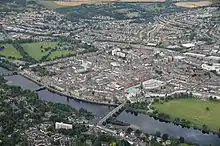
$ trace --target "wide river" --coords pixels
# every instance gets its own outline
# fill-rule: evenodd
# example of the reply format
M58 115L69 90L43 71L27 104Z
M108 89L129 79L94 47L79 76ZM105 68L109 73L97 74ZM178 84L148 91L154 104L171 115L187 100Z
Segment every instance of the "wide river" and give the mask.
M171 136L178 137L182 136L188 141L202 145L207 145L211 144L213 146L220 146L220 139L217 135L209 134L204 134L198 130L183 128L180 126L175 126L174 124L168 123L159 122L158 120L155 120L149 116L140 114L136 116L125 112L122 112L118 117L118 119L127 123L137 125L142 130L145 132L150 133L156 133L154 132L160 131L162 134L165 133L169 134ZM67 104L77 109L82 108L86 109L94 114L96 118L90 122L92 122L92 123L97 121L102 117L112 110L114 107L89 103L81 101L75 99L71 99L67 100L67 97L58 95L47 90L43 90L38 92L37 92L39 96L42 100ZM13 76L9 76L5 77L8 81L9 86L10 85L14 85L21 86L23 89L36 90L39 86L33 82L19 75L15 75ZM8 71L0 67L0 74L4 72L4 75Z

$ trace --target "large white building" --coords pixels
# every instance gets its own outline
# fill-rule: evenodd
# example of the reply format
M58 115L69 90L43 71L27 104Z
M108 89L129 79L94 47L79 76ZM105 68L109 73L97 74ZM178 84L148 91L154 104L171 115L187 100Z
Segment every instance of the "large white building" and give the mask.
M71 124L67 124L60 122L62 123L56 122L55 125L55 129L72 129L72 125Z

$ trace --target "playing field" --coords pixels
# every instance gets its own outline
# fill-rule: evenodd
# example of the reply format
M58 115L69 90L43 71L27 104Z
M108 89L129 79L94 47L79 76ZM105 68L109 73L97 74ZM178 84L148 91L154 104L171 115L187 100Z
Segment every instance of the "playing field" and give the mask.
M211 5L212 4L211 1L201 1L197 2L178 2L174 4L177 6L189 8L193 8L198 7Z
M184 119L190 121L201 128L202 128L202 125L207 125L209 129L217 132L220 128L220 120L219 122L220 116L220 102L208 101L197 100L191 99L180 99L178 100L170 100L172 101L165 102L162 104L153 104L153 108L154 106L160 113L164 113L169 115L173 118L177 118ZM210 110L206 110L206 107L210 108L208 109Z
M48 58L53 59L57 57L59 57L63 55L64 56L65 56L72 53L72 51L68 50L61 50L59 51L55 51L51 52L51 53L48 57Z
M22 58L21 54L10 44L0 44L0 45L1 50L0 48L0 55L2 55L6 57L16 57L14 58L18 59ZM1 47L1 46L5 46L3 47Z
M49 52L50 51L46 51L45 48L49 48L47 47L53 48L57 47L58 42L38 42L36 43L28 43L22 44L22 45L24 49L29 55L30 56L36 59L37 60L39 60Z

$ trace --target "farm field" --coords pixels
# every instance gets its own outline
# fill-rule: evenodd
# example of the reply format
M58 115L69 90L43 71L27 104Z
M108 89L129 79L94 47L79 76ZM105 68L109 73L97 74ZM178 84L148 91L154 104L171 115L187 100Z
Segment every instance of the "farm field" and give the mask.
M72 51L68 50L58 50L60 51L55 51L51 52L51 53L48 57L49 59L53 59L57 57L59 57L63 55L64 56L70 54L72 54Z
M118 2L165 2L165 0L118 0Z
M73 0L66 2L68 1L53 1L47 0L49 1L43 0L38 0L40 1L39 4L41 4L46 7L51 8L57 8L71 6L76 6L84 4L96 4L114 2L165 2L165 0Z
M47 51L44 49L49 47L55 49L53 48L57 47L58 42L38 42L36 43L26 43L22 44L22 46L24 49L29 55L30 56L33 58L36 58L34 59L39 60L48 53L51 51L49 50Z
M0 44L0 55L7 57L5 58L12 57L13 57L17 59L21 59L22 57L20 53L15 49L17 48L15 48L10 44ZM1 46L4 46L4 48L1 48Z
M75 6L83 4L89 4L89 2L87 1L72 1L68 2L62 1L54 1L57 5L62 6Z
M151 105L156 108L154 109L157 109L159 113L163 113L167 114L171 116L171 118L178 118L187 120L191 122L201 128L204 124L207 125L210 130L218 132L220 128L219 116L220 114L220 102L209 101L205 101L193 99L176 99L178 100L173 100L166 102L162 103L164 104L158 103ZM206 109L208 106L209 110Z
M177 6L189 8L194 8L203 6L207 6L212 4L211 1L201 1L197 2L178 2L174 4Z

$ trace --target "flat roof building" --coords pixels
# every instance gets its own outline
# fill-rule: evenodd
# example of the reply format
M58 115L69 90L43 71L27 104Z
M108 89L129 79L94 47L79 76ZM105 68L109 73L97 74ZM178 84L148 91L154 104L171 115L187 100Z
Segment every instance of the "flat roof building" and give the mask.
M55 129L72 129L72 125L70 124L66 124L61 122L60 124L60 122L56 122L55 125Z

